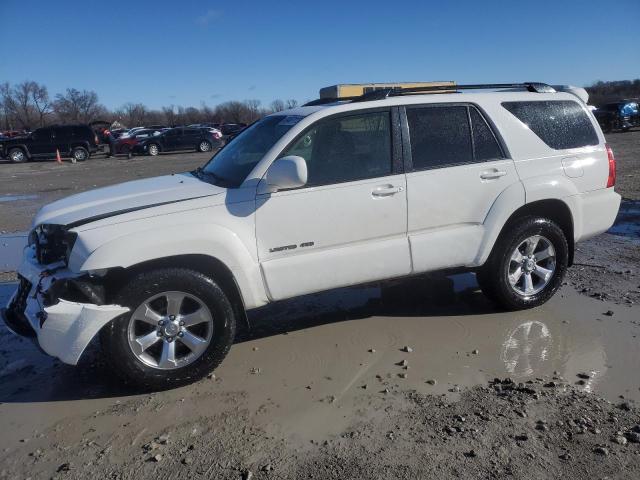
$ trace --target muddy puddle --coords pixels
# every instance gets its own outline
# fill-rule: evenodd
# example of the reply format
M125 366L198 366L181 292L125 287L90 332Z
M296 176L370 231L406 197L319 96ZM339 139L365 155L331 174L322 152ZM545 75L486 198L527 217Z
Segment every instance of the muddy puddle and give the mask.
M621 307L582 296L567 286L542 308L517 313L496 311L477 289L473 274L410 280L394 287L363 287L342 289L271 305L250 313L254 332L242 335L216 374L216 379L206 379L193 385L157 394L164 404L179 404L178 414L185 418L216 411L222 395L244 404L255 413L256 422L272 433L305 440L322 438L340 431L358 414L376 415L367 408L374 396L407 389L456 397L459 388L478 384L495 377L510 377L517 381L559 375L571 383L579 381L577 373L588 373L589 377L580 388L599 393L613 401L620 395L640 401L638 339L640 323L637 307ZM133 392L122 390L88 354L82 366L75 368L60 364L39 352L29 341L17 339L0 325L0 411L20 419L10 424L12 438L72 415L87 415L111 405L143 397ZM0 301L5 303L14 285L0 285ZM176 421L165 414L153 420L159 424Z
M614 225L609 231L609 233L632 238L640 241L640 201L636 200L623 200L621 204L619 212Z
M27 232L17 232L19 233L4 234L0 234L0 272L8 271L12 271L16 269L21 261L23 249L27 242Z
M0 203L7 202L25 201L37 199L40 196L33 194L29 194L31 195L0 195Z

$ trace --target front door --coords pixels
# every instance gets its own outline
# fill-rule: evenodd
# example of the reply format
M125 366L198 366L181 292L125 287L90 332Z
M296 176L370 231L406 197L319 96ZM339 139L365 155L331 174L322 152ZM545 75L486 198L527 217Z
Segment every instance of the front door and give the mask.
M407 235L406 179L394 159L392 134L391 110L379 110L356 114L352 112L319 120L296 139L280 156L297 155L307 160L308 182L305 187L257 196L256 231L259 260L271 300L277 300L313 292L408 274L411 268Z
M41 128L36 130L32 133L31 140L29 147L30 154L36 157L41 157L51 155L53 146L52 139L52 133L51 128ZM55 148L52 153L55 154Z
M499 195L510 186L519 181L513 160L508 158L496 135L492 130L482 114L475 106L455 104L426 105L406 107L406 115L403 115L404 130L410 139L411 149L407 152L408 232L415 273L445 268L474 265L484 234L484 221L491 207Z

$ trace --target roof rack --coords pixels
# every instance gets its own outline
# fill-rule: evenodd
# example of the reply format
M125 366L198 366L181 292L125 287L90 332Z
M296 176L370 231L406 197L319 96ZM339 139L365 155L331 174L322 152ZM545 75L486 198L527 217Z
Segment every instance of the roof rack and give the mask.
M425 93L442 93L454 91L456 93L463 90L472 90L487 89L491 90L500 89L524 89L530 92L541 93L554 93L557 91L548 84L537 82L526 82L524 83L490 84L450 85L441 85L410 87L396 87L379 89L367 92L358 96L334 98L320 98L307 103L303 106L314 106L340 102L359 102L379 100L385 99L389 97Z

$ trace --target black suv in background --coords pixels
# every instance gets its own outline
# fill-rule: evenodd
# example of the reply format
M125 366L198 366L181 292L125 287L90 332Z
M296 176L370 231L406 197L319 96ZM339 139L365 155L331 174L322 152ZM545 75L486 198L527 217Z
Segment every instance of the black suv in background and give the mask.
M7 139L0 141L0 158L7 158L13 162L18 163L38 159L55 158L58 151L61 157L70 157L77 161L84 161L97 151L98 145L98 139L94 131L87 125L66 125L64 126L53 126L38 129L28 135Z
M615 130L627 131L631 128L640 126L640 111L639 102L634 100L624 100L616 102L610 103L599 107L593 112L601 127L606 134Z
M146 154L154 156L161 152L165 152L179 150L196 150L202 152L207 152L213 149L221 147L221 142L214 137L213 134L206 129L199 128L177 127L168 130L158 135L141 140L138 144L133 147L133 153L138 154Z

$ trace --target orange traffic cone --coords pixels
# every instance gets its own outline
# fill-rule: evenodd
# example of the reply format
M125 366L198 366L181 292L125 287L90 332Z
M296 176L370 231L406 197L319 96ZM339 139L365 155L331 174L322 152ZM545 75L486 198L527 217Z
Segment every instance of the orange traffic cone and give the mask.
M62 162L59 150L57 148L56 153L56 162L58 163L62 163Z

